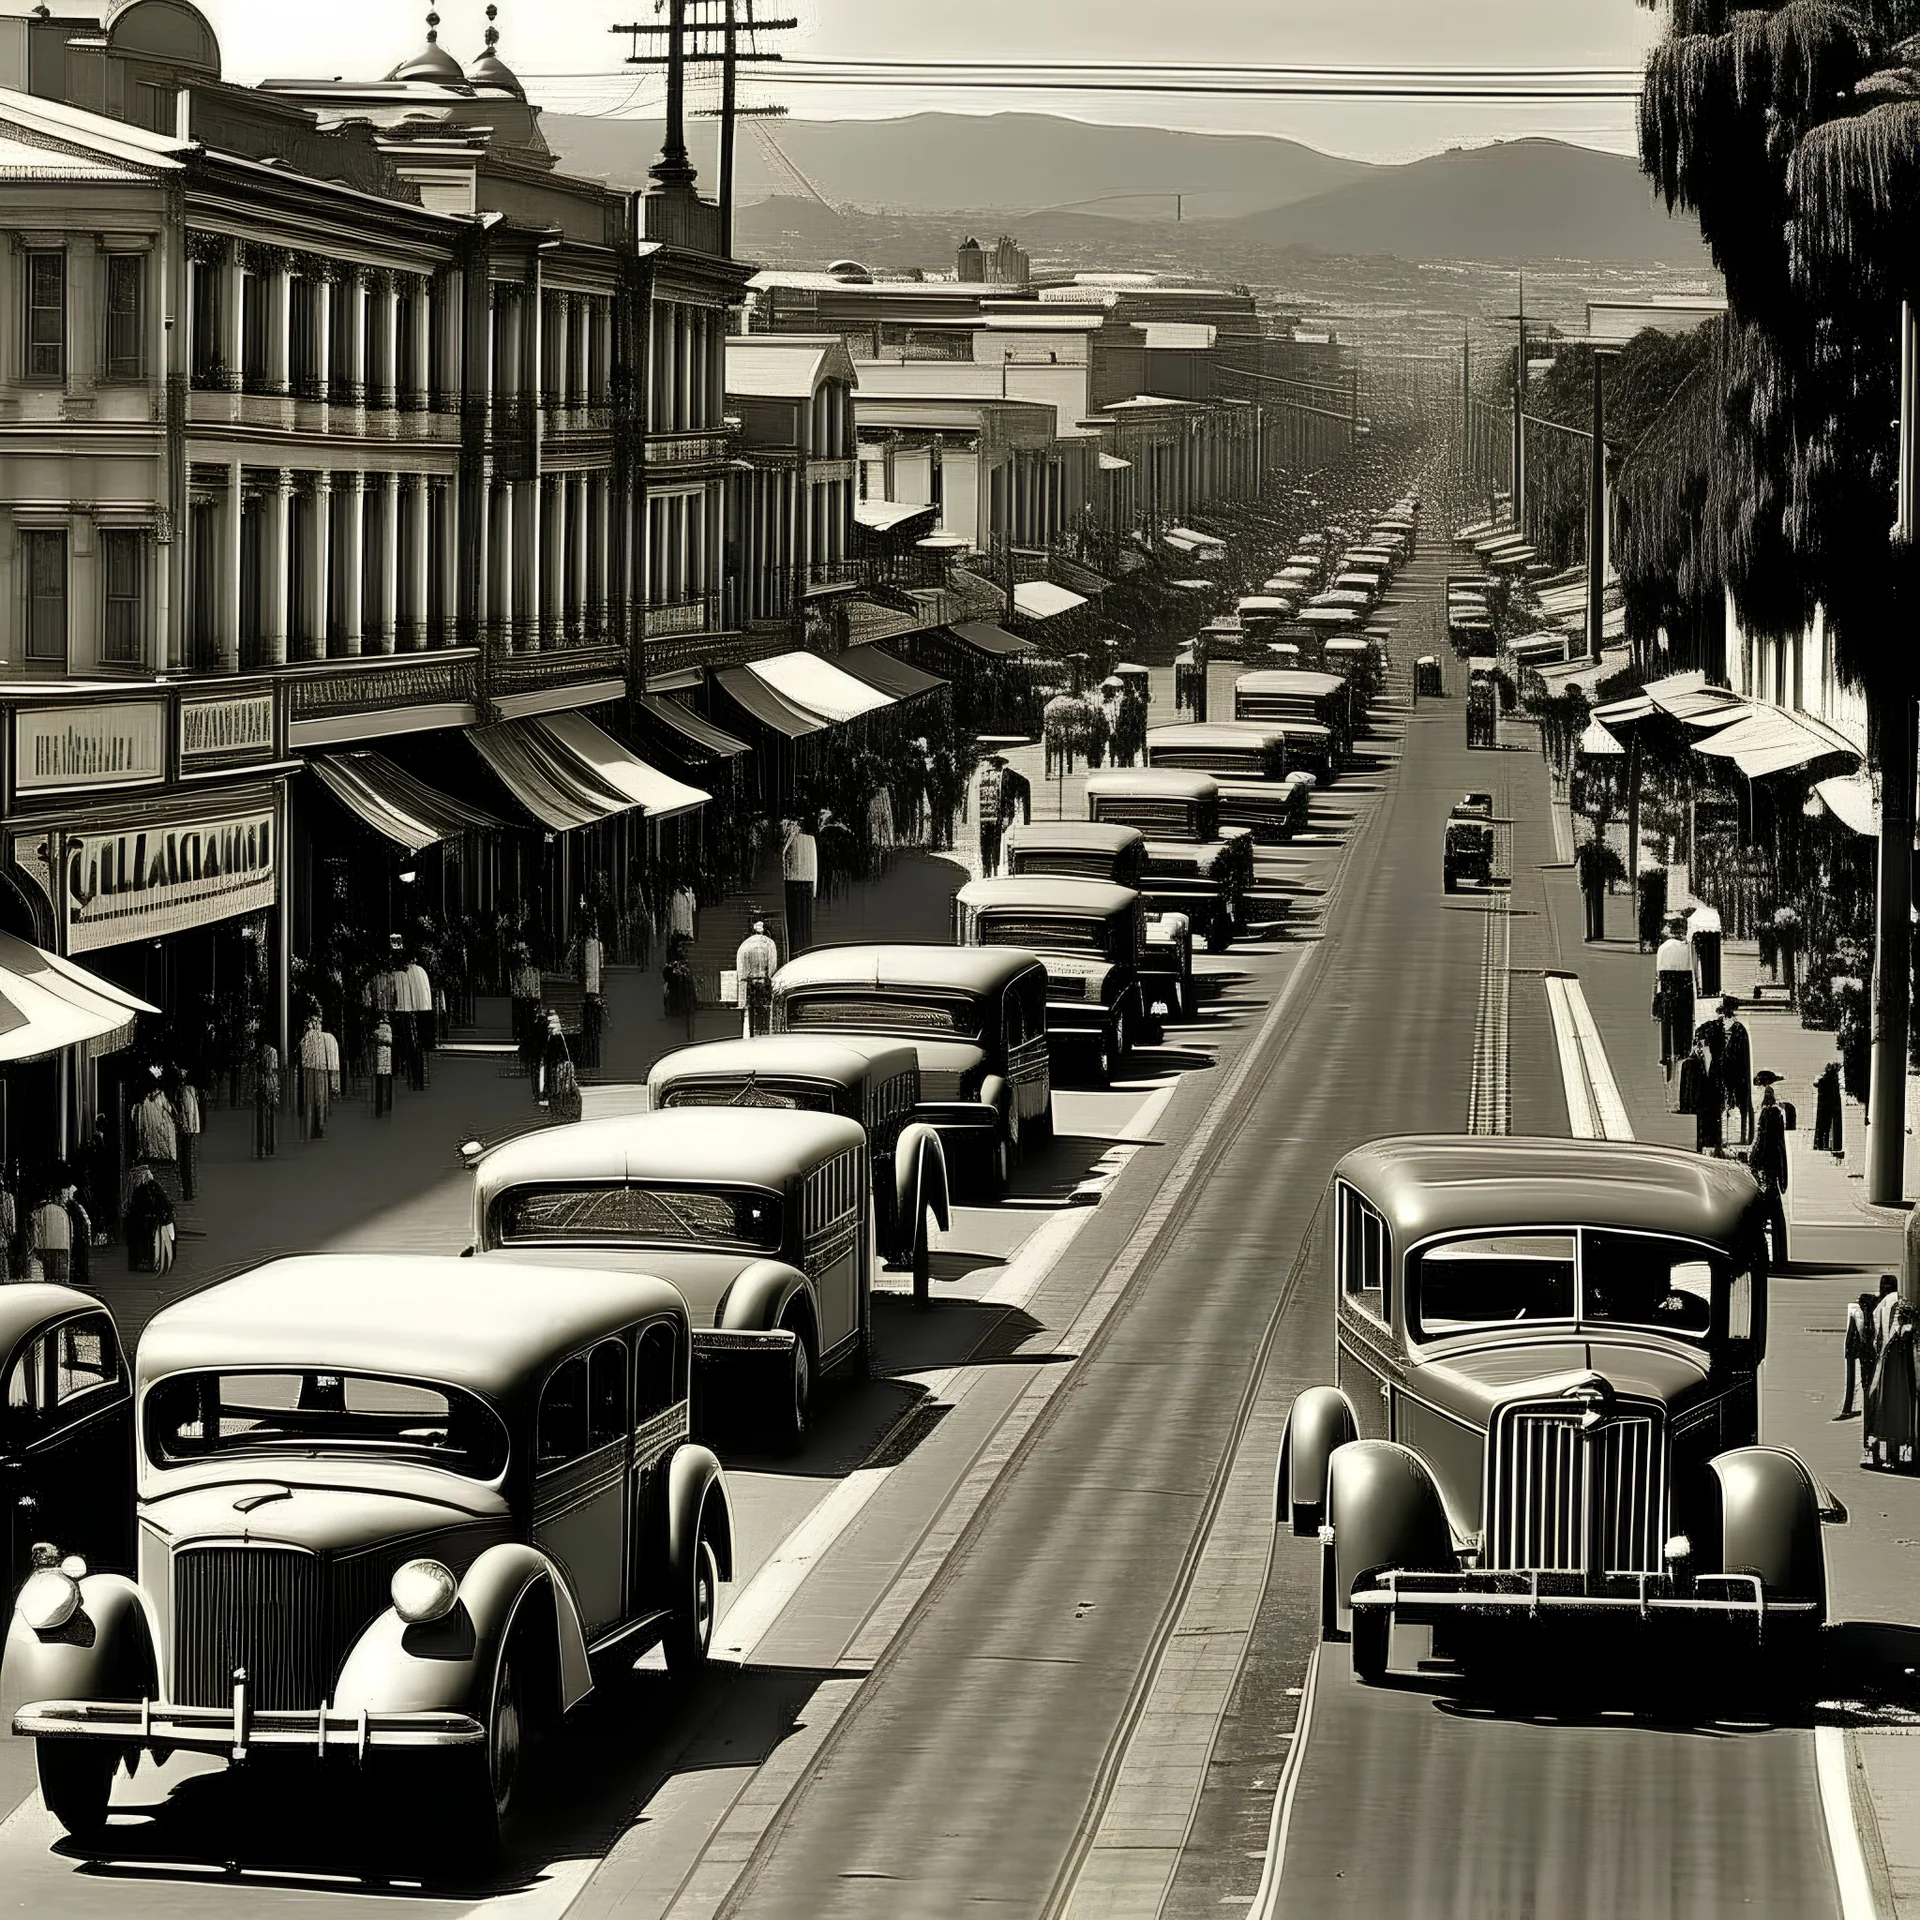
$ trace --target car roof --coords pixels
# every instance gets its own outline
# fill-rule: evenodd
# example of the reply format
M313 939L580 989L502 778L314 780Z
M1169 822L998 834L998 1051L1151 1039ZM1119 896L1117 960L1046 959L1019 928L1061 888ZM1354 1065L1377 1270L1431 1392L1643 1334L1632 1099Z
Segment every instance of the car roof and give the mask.
M21 1338L51 1321L77 1313L108 1311L103 1302L94 1296L63 1286L38 1282L0 1285L0 1357L4 1357Z
M1151 728L1146 737L1148 747L1188 745L1198 747L1258 747L1284 742L1284 732L1278 725L1264 722L1239 722L1177 723Z
M1329 653L1338 651L1342 654L1369 652L1373 643L1365 638L1351 637L1328 639L1323 646L1323 651Z
M1104 849L1117 854L1145 840L1139 829L1114 823L1062 820L1058 821L1038 821L1014 829L1007 837L1008 850L1051 846Z
M996 909L1097 915L1104 919L1131 909L1142 898L1135 889L1099 880L1061 876L1016 876L985 878L968 883L957 897L970 908L990 911Z
M183 1370L211 1368L326 1369L427 1379L498 1399L510 1396L557 1360L595 1337L664 1311L687 1316L679 1291L654 1275L578 1269L564 1273L530 1263L400 1254L299 1256L270 1262L165 1308L149 1322L138 1346L138 1371L143 1383Z
M529 1181L638 1179L735 1182L777 1186L828 1157L865 1142L864 1128L845 1116L780 1110L678 1108L581 1122L522 1135L483 1157L476 1166L476 1185L487 1195Z
M1289 693L1316 697L1340 693L1347 684L1340 676L1308 670L1280 669L1262 669L1238 677L1235 687L1258 692Z
M1758 1188L1743 1165L1677 1149L1633 1143L1507 1136L1428 1136L1386 1138L1350 1152L1335 1167L1335 1177L1351 1182L1381 1211L1401 1246L1443 1232L1571 1224L1686 1235L1729 1246L1741 1241L1763 1207Z
M673 1049L656 1060L648 1077L649 1088L663 1088L691 1078L796 1075L851 1085L870 1078L887 1079L917 1067L918 1057L906 1042L885 1039L827 1038L803 1034L765 1035L695 1044Z
M1040 964L1019 950L927 945L849 945L818 949L788 962L775 976L775 990L785 992L812 988L849 986L873 989L933 987L978 994L1000 988Z
M1087 776L1086 790L1089 795L1122 795L1134 792L1162 797L1196 800L1217 798L1219 785L1210 775L1181 769L1145 768L1141 769L1111 769L1093 772Z

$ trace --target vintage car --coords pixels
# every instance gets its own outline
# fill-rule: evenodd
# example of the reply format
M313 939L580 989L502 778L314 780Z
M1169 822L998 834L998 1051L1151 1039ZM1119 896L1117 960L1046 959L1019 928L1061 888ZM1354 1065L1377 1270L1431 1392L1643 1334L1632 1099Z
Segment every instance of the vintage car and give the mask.
M1011 876L971 881L955 898L955 935L959 945L1020 949L1040 956L1048 975L1048 1031L1055 1070L1072 1055L1098 1086L1108 1086L1138 1040L1161 1037L1145 995L1139 964L1145 943L1145 907L1138 890L1101 881Z
M1288 733L1280 726L1238 722L1188 723L1151 728L1146 735L1145 752L1148 766L1210 773L1220 787L1220 817L1226 826L1248 828L1259 842L1287 841L1306 822L1309 795L1317 782L1314 773L1292 766Z
M1456 892L1463 880L1471 880L1484 887L1494 884L1494 839L1490 797L1469 795L1464 802L1454 807L1445 825L1443 847L1443 888L1446 893ZM1488 803L1483 807L1475 802L1484 797Z
M1089 820L1138 828L1147 839L1146 869L1141 890L1152 910L1185 912L1212 952L1224 952L1247 921L1247 898L1254 880L1253 834L1247 829L1222 824L1220 786L1209 774L1164 768L1101 770L1087 776L1086 799Z
M23 1282L0 1287L0 1542L9 1597L32 1572L34 1545L57 1537L65 1550L97 1566L125 1569L133 1565L131 1387L112 1315L99 1300L65 1286Z
M479 1158L474 1169L474 1250L483 1259L653 1273L677 1286L688 1304L703 1415L763 1414L782 1443L797 1449L810 1429L815 1384L823 1373L840 1366L864 1378L871 1364L871 1287L877 1258L866 1131L860 1123L834 1114L732 1108L658 1112L599 1119L524 1135ZM921 1207L945 1218L944 1186L918 1192ZM912 1228L924 1240L925 1218Z
M1017 876L1057 875L1073 878L1101 880L1139 892L1144 886L1148 842L1139 829L1096 821L1035 821L1013 829L1002 848L1008 873ZM1179 1020L1194 1016L1192 925L1184 912L1156 912L1149 906L1145 913L1145 945L1138 965L1148 1006L1162 1008L1168 1018Z
M1301 721L1327 728L1330 738L1334 767L1351 755L1355 728L1353 698L1346 679L1335 673L1268 669L1240 675L1235 684L1234 719L1270 725Z
M1386 1672L1396 1623L1431 1626L1438 1658L1504 1658L1523 1629L1560 1620L1592 1627L1743 1628L1776 1656L1791 1652L1825 1617L1823 1520L1839 1513L1794 1454L1756 1444L1766 1324L1764 1203L1744 1165L1628 1142L1427 1135L1382 1140L1347 1154L1334 1169L1331 1194L1338 1385L1310 1388L1293 1402L1280 1454L1276 1519L1323 1543L1322 1636L1351 1632L1354 1671L1369 1682Z
M1383 688L1376 642L1365 634L1329 639L1322 649L1324 670L1346 679L1351 690L1356 725L1363 719Z
M919 1057L906 1042L766 1034L756 1037L692 1045L670 1051L655 1062L648 1079L650 1108L657 1111L687 1108L762 1109L840 1114L860 1122L867 1134L877 1243L886 1266L915 1273L917 1290L925 1291L932 1197L948 1193L945 1155L936 1130L916 1119L920 1103Z
M734 1549L726 1480L713 1453L689 1440L686 1307L670 1284L648 1275L540 1270L422 1256L320 1256L278 1260L165 1309L147 1326L137 1358L137 1579L58 1561L36 1570L14 1605L4 1663L15 1733L35 1737L41 1792L55 1819L83 1844L101 1840L118 1769L185 1751L252 1767L321 1762L363 1766L408 1813L406 1826L439 1869L468 1873L492 1856L530 1784L529 1747L607 1678L659 1643L675 1671L703 1664Z
M908 1041L920 1059L921 1118L938 1129L951 1167L957 1159L973 1173L975 1190L991 1197L1004 1193L1024 1145L1049 1140L1053 1132L1045 967L1035 955L1012 949L962 949L924 945L822 947L785 964L774 977L773 1020L776 1031L811 1034L822 1038L885 1037Z
M1498 742L1497 725L1498 711L1497 694L1493 681L1487 673L1476 670L1470 679L1465 706L1466 744L1470 749L1494 749Z

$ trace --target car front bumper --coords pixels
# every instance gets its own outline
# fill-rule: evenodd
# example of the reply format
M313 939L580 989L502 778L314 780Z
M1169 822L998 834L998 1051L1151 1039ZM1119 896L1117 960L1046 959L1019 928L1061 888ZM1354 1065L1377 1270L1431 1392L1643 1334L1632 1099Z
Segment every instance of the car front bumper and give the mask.
M1553 1619L1704 1621L1747 1624L1762 1639L1770 1629L1819 1626L1823 1611L1819 1601L1768 1597L1758 1577L1748 1574L1699 1574L1683 1584L1667 1574L1611 1574L1590 1579L1578 1574L1470 1571L1454 1573L1389 1572L1350 1597L1355 1613L1386 1611L1395 1624L1441 1625L1469 1620L1523 1624Z
M471 1716L453 1712L419 1711L380 1713L325 1707L309 1711L255 1709L239 1698L232 1706L208 1707L159 1702L42 1701L22 1707L12 1722L15 1735L57 1739L100 1739L143 1748L216 1754L238 1762L256 1752L364 1759L371 1752L474 1748L486 1744L487 1729Z
M797 1337L791 1328L768 1329L733 1329L697 1327L691 1330L692 1357L695 1363L719 1363L759 1357L783 1357L789 1353Z

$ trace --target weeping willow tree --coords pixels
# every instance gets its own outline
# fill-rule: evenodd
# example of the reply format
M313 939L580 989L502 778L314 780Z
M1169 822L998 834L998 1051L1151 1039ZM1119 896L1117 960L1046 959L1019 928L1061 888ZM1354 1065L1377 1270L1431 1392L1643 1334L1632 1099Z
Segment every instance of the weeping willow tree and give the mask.
M1920 205L1916 63L1920 0L1796 0L1766 8L1714 0L1667 0L1669 33L1650 58L1639 110L1641 162L1672 208L1691 210L1726 282L1729 300L1717 533L1734 606L1749 631L1786 638L1823 607L1841 670L1865 690L1883 795L1875 984L1869 1199L1888 1205L1901 1199L1909 987L1914 721L1920 654L1905 632L1913 604L1911 551L1893 540L1900 307L1920 277L1909 240Z

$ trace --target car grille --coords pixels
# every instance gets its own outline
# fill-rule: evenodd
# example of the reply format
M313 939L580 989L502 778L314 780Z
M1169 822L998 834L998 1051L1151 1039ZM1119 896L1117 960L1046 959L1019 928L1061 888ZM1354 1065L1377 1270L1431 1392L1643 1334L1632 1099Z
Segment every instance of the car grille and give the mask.
M1241 721L1258 722L1283 721L1289 719L1311 720L1316 718L1309 706L1295 696L1242 692L1237 696L1235 717Z
M1583 1436L1579 1408L1556 1405L1506 1409L1497 1418L1493 1437L1487 1565L1498 1570L1624 1573L1659 1572L1664 1491L1662 1438L1656 1417L1647 1413L1625 1413ZM1602 1566L1588 1567L1590 1527L1596 1527Z
M1016 876L1047 875L1108 880L1112 878L1114 862L1112 854L1100 851L1050 850L1028 853L1016 849L1010 869Z
M235 1669L246 1669L251 1703L263 1709L308 1709L322 1704L327 1684L326 1565L316 1554L280 1549L244 1547L205 1547L180 1551L174 1559L175 1663L173 1698L182 1705L219 1706L231 1701Z
M1089 981L1083 977L1059 974L1050 972L1048 980L1048 997L1052 1000L1085 1000L1088 996Z
M1179 801L1160 801L1147 798L1107 799L1103 797L1097 803L1098 819L1102 822L1135 828L1147 835L1179 840L1189 838L1192 832L1191 815L1186 803Z
M935 1068L922 1067L920 1076L921 1097L924 1102L956 1102L970 1097L964 1086L964 1072L959 1069Z
M1261 755L1222 749L1184 748L1180 749L1155 749L1152 758L1153 766L1256 780L1266 778L1266 767Z

